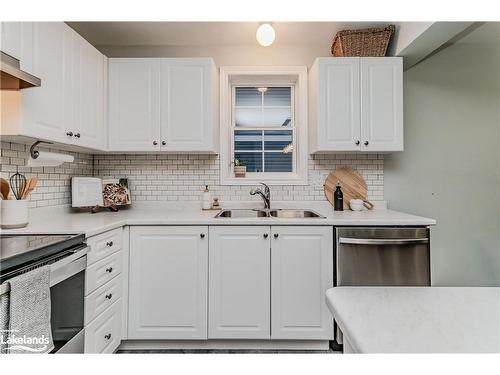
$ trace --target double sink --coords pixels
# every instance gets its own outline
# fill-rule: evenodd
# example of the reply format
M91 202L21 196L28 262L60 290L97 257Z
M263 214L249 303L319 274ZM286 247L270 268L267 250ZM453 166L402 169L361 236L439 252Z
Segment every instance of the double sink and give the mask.
M254 209L226 209L228 210L223 210L216 215L215 218L280 218L291 219L295 218L299 219L312 218L325 218L325 217L311 210L287 209L274 209L270 210Z

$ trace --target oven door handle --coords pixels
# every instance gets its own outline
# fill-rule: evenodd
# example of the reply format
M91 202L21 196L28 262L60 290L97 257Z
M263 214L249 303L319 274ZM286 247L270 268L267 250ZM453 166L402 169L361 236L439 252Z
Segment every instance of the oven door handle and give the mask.
M66 257L50 265L50 285L51 287L57 284L86 269L87 262L86 255L89 249L88 247L84 247L75 251L72 255ZM0 285L0 295L10 292L10 284L6 282Z
M65 280L86 269L87 263L86 255L88 252L88 247L77 251L73 254L69 256L64 258L60 261L56 262L51 265L50 284L51 287Z
M429 238L417 238L395 239L371 239L355 238L339 237L339 243L342 244L370 245L398 245L421 244L425 244L429 243Z

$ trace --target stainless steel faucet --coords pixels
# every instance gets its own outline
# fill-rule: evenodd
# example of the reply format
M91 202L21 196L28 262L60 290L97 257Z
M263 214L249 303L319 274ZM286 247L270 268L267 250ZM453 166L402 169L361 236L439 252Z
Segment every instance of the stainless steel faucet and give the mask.
M269 187L265 184L263 183L259 183L264 186L264 192L261 191L263 190L257 189L253 189L250 191L250 195L255 195L257 194L261 196L264 201L265 209L270 209L271 207L271 195Z

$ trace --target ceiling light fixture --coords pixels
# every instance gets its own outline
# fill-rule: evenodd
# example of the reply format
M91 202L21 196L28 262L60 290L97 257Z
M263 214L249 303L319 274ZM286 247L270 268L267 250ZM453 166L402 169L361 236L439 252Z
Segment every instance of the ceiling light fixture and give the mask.
M256 38L258 42L260 45L265 47L269 46L274 42L276 34L274 29L271 24L267 23L264 23L259 26L256 33Z

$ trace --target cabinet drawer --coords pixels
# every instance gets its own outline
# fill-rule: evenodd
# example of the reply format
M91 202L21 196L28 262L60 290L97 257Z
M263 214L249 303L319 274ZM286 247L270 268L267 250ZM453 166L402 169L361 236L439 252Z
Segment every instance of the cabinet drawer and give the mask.
M90 250L87 256L87 264L90 265L96 262L117 251L122 249L123 237L123 233L122 228L119 228L88 238L87 243L90 248Z
M85 328L85 353L113 353L120 344L121 338L121 322L122 302L120 298L110 307Z
M122 271L122 256L121 252L117 252L87 267L85 285L86 295L88 295L95 290L109 281Z
M89 323L108 308L116 301L122 297L122 276L120 274L93 292L85 298L85 324Z

